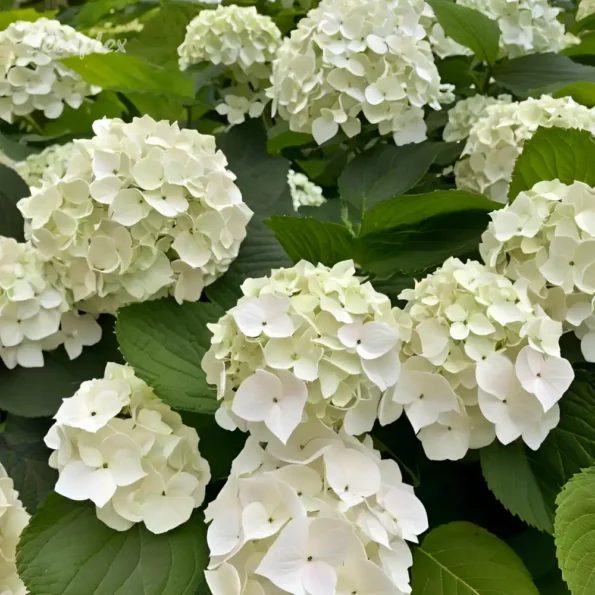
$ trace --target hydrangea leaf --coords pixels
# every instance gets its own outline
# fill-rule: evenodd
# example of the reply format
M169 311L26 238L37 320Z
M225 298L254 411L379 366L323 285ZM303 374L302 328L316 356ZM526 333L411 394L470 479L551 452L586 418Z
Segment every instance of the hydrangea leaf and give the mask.
M591 467L574 476L565 486L557 499L557 507L555 522L555 534L558 558L563 577L568 584L572 593L576 595L595 592L595 574L592 570L595 566L595 467Z
M529 573L520 559L511 548L498 538L482 528L467 522L454 522L434 529L425 538L421 546L415 550L412 572L412 586L414 595L539 595L533 582Z
M439 22L447 36L462 45L471 49L479 60L492 64L496 62L499 50L500 30L497 23L477 10L458 5L447 0L428 0Z
M173 531L159 535L152 534L139 523L126 532L115 532L97 519L94 506L89 503L77 503L52 493L40 506L22 535L17 553L17 564L20 575L32 595L153 595L194 595L207 592L203 572L207 562L206 528L202 511L196 511L189 521Z
M578 82L576 83L572 83L556 91L552 96L556 98L567 97L571 97L578 103L590 108L595 107L595 82Z
M29 187L15 171L6 165L0 164L0 236L15 238L18 241L24 241L24 221L22 216L16 205L18 201L22 198L30 195Z
M528 524L548 533L553 533L553 512L546 502L537 479L528 461L525 446L520 440L506 446L496 441L480 451L482 472L490 489L494 494L507 509Z
M136 2L136 0L98 0L83 4L73 20L73 25L80 29L90 27L97 24L102 18Z
M534 135L524 144L523 151L516 160L509 193L509 200L513 199L521 192L532 188L537 182L547 180L559 180L566 185L576 181L586 182L589 186L595 186L595 171L592 166L592 155L595 148L595 137L589 132L585 130L554 128L538 128Z
M24 8L15 10L3 11L0 14L0 31L5 30L11 23L19 21L25 21L32 22L42 18L52 19L55 15L57 11L40 12L33 8Z
M117 319L116 332L120 348L127 362L134 368L137 375L151 386L159 397L173 408L200 413L214 413L218 407L215 392L207 383L201 364L202 357L210 345L211 334L205 324L216 321L225 313L217 304L199 302L194 303L186 302L180 306L172 298L131 305L119 310Z

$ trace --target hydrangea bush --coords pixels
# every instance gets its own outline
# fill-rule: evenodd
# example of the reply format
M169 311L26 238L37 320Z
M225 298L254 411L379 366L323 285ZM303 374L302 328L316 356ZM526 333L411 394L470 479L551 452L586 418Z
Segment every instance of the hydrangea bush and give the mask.
M548 4L545 0L278 0L186 2L74 2L45 12L33 1L0 13L0 360L0 595L590 595L595 593L595 366L595 112L592 10L588 2Z

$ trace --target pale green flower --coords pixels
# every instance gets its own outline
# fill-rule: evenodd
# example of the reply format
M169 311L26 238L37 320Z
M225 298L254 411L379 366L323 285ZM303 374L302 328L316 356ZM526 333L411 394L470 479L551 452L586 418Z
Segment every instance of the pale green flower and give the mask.
M39 186L43 180L51 181L61 178L65 173L70 159L74 151L74 143L70 142L63 145L55 145L48 147L39 153L32 154L22 161L16 163L14 168L29 186Z
M322 192L322 188L310 181L304 174L295 172L291 168L288 173L288 183L293 203L294 210L297 211L302 206L320 206L326 202Z

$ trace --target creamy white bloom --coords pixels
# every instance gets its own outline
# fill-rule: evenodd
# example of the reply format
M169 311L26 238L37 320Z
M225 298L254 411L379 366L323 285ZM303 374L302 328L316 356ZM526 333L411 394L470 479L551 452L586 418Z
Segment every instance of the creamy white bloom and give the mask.
M0 463L0 594L5 595L25 595L28 591L17 573L16 560L16 549L21 532L29 522L30 516L26 511L18 497L18 493L14 488L13 480L9 478L4 467Z
M499 272L514 280L521 279L528 283L534 302L541 304L551 317L564 323L565 329L574 329L582 342L583 354L588 361L595 361L595 352L593 348L593 337L595 285L595 189L579 181L567 186L555 180L537 183L531 190L519 194L511 204L500 210L491 213L492 220L482 238L481 253L485 262Z
M59 62L63 58L86 55L92 53L106 53L102 44L55 20L42 19L32 22L18 21L9 25L0 35L0 118L11 123L15 116L25 116L40 109L47 118L54 119L60 116L66 104L75 109L79 108L85 97L97 94L102 88L85 83L78 75Z
M171 292L179 302L198 300L204 287L224 273L237 255L253 212L244 204L233 173L228 170L225 155L216 149L214 137L144 116L126 124L119 119L95 121L94 125L95 137L89 140L76 140L65 175L57 180L45 182L17 204L31 227L31 240L45 259L52 262L64 286L72 292L75 300L83 310L115 312L120 305L145 300Z
M393 423L404 411L430 459L461 459L470 448L479 448L492 442L496 436L504 445L521 436L531 448L536 449L559 420L558 401L569 387L574 375L570 363L560 357L559 342L563 327L532 304L521 281L514 283L475 261L462 262L451 257L434 273L401 294L400 298L408 301L405 311L413 321L412 338L402 349L403 366L399 380L383 397L379 411L380 423Z
M449 110L448 115L448 122L443 131L443 139L447 142L460 141L466 139L469 135L474 125L483 117L487 116L486 109L490 105L511 103L513 98L509 95L501 95L497 98L480 95L476 95L462 100L456 103L454 107Z
M427 137L423 111L426 105L438 111L441 102L448 102L454 99L449 86L442 85L424 29L419 22L428 6L423 0L322 0L319 6L308 13L282 45L273 64L272 86L268 92L273 99L273 111L289 122L291 130L312 134L319 144L333 138L340 129L350 138L360 133L363 119L377 126L380 134L392 134L397 145L421 142Z
M64 176L66 172L68 164L74 152L74 143L70 142L63 145L55 145L48 147L39 153L30 154L25 160L16 163L14 168L29 186L39 186L43 180L51 181L56 181Z
M45 438L46 445L54 451L50 458L50 466L59 470L56 492L73 500L90 500L95 504L98 518L114 530L126 530L136 523L143 522L149 531L157 534L166 532L186 522L194 510L202 504L210 474L208 462L201 457L198 449L199 437L194 429L183 424L181 417L158 399L150 387L135 376L132 368L108 362L104 378L84 382L74 396L64 400L55 417L56 421Z
M583 129L595 133L595 110L576 103L572 98L567 97L556 99L546 95L538 99L531 98L521 102L501 103L487 107L485 115L472 128L460 160L455 164L455 174L457 187L475 192L480 192L500 202L506 202L515 160L522 150L524 142L534 134L538 127L554 127Z
M583 19L589 16L595 12L595 0L580 0L576 14L576 19L578 20Z
M111 22L103 22L93 27L87 31L87 35L92 38L102 41L102 40L120 36L126 33L137 33L143 30L145 24L137 18L125 23L115 24Z
M9 369L19 365L25 367L40 367L44 365L43 351L51 351L64 344L71 359L78 357L83 347L97 343L101 337L101 328L91 315L80 315L69 307L69 300L52 267L43 263L37 251L28 244L18 243L13 239L0 237L0 357Z
M500 58L514 58L529 54L550 52L557 53L569 46L580 42L576 37L566 32L564 26L557 18L562 9L550 6L546 0L455 0L458 5L474 9L497 22L500 30ZM442 58L454 55L471 55L471 51L445 35L444 30L436 21L430 8L426 23L433 51Z
M293 204L294 210L297 211L302 206L319 206L327 202L322 193L322 188L310 181L307 176L290 169L288 173L288 183Z
M216 324L208 325L213 335L210 348L202 362L209 383L217 385L218 397L223 401L217 417L219 423L229 428L239 427L252 431L263 425L285 443L299 425L306 410L329 425L340 424L348 434L358 435L370 430L376 418L378 403L383 392L396 383L399 375L399 348L402 340L410 337L410 320L400 309L392 308L388 298L374 290L371 284L356 277L353 262L345 261L331 268L302 261L293 268L273 270L270 277L246 280L242 287L244 297Z
M232 80L232 85L220 90L223 101L216 109L221 114L227 116L230 124L238 124L244 121L246 116L256 117L260 116L267 101L264 91L271 75L271 63L280 44L281 34L273 20L268 16L259 14L254 6L242 7L233 4L228 6L219 6L213 10L203 10L188 24L184 41L178 48L180 69L185 70L191 65L206 62L227 67L223 77Z
M250 436L243 450L233 463L230 477L216 499L206 509L206 520L210 523L207 535L211 558L206 578L213 595L247 595L251 593L313 595L351 594L354 590L381 595L403 595L410 592L408 568L413 564L407 541L417 542L418 535L428 528L427 513L409 485L404 483L397 462L382 459L368 435L362 442L341 432L337 434L313 417L284 445L271 435ZM308 458L295 459L307 452Z

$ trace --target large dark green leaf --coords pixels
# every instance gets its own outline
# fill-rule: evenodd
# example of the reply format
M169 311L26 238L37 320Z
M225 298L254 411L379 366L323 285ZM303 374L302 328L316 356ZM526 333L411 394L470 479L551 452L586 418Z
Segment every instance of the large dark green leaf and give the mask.
M462 45L471 49L479 60L492 64L496 62L498 56L500 32L497 22L493 20L476 10L459 5L447 0L427 0L434 12L439 23L444 30L447 36Z
M100 343L91 347L85 347L81 355L74 360L70 360L62 346L54 351L44 353L44 366L40 368L25 368L18 366L10 371L0 364L0 409L25 417L41 417L54 415L64 399L72 396L83 381L103 377L106 362L121 362L122 358L118 350L114 331L114 318L107 315L101 317L100 322L103 329L103 335Z
M527 140L523 147L521 155L517 158L513 172L509 195L510 200L514 199L520 192L530 189L539 181L557 179L566 184L570 184L575 181L582 181L591 186L595 185L595 170L592 157L595 149L595 137L589 132L584 130L553 128L539 128L531 139Z
M89 28L96 24L105 16L118 10L121 10L127 6L138 0L95 0L84 3L73 20L73 25L79 28Z
M24 220L16 205L18 201L22 198L30 195L29 187L13 169L0 163L0 236L10 237L20 241L24 241Z
M205 324L217 321L225 312L215 304L202 302L178 304L171 298L130 305L119 310L117 320L117 336L120 348L127 362L134 368L137 375L148 383L162 400L174 408L201 413L214 413L218 407L215 392L207 383L201 364L202 357L210 345L211 334Z
M196 511L190 521L170 532L159 535L151 534L141 523L124 532L115 532L97 519L94 506L89 503L73 502L52 493L41 505L22 534L17 556L19 574L29 590L30 595L204 595L208 593L203 574L208 558L206 539L206 528L202 511Z

